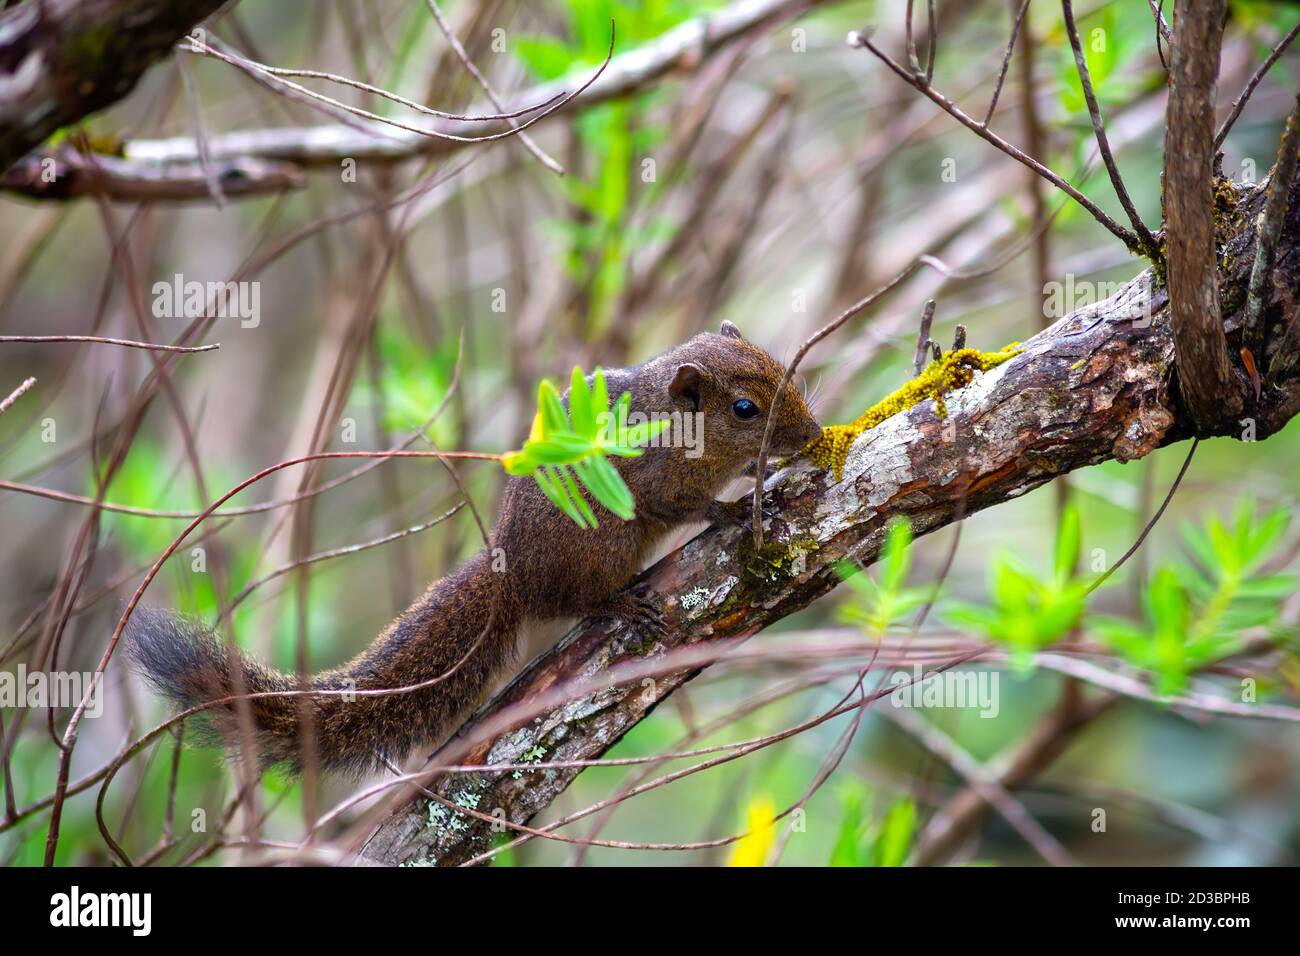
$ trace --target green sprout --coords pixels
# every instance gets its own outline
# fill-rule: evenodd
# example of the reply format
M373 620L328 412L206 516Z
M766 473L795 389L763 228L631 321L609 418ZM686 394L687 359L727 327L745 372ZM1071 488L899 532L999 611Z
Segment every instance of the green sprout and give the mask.
M625 521L635 517L635 498L607 456L631 458L643 455L643 447L671 423L665 418L627 426L631 395L624 391L611 410L603 371L597 368L589 385L580 367L573 368L567 412L555 386L547 379L539 384L538 407L528 439L521 450L504 455L503 463L508 474L533 477L551 502L581 528L598 528L598 520L583 492L583 488L610 512Z

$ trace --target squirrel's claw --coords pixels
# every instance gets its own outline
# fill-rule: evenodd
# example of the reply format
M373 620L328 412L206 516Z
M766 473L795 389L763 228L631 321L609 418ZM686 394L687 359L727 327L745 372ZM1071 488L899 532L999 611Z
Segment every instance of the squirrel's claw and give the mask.
M637 630L650 636L657 637L666 633L668 626L667 616L662 608L647 592L638 589L634 591L623 591L616 594L602 606L595 616L616 623L625 623Z
M752 519L752 496L747 495L735 501L713 501L706 510L706 520L713 525L746 524ZM762 515L765 520L773 518L777 514L775 506L765 496L762 503Z

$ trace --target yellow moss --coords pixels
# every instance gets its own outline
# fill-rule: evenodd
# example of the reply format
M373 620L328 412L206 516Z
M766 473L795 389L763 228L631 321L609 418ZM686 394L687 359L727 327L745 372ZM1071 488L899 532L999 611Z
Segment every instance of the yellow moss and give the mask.
M969 347L949 352L937 361L932 361L922 373L872 407L850 424L829 426L800 453L822 468L833 468L836 480L840 480L850 447L859 435L898 413L914 407L929 397L934 400L936 415L946 418L946 404L943 396L970 383L978 371L987 371L1005 362L1023 350L1017 341L996 352L982 352Z

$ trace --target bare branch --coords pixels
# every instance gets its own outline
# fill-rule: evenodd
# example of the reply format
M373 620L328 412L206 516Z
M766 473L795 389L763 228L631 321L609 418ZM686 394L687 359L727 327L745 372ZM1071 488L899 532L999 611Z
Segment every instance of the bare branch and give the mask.
M1180 390L1199 428L1210 432L1241 409L1241 399L1234 386L1220 310L1216 249L1213 122L1215 84L1219 68L1221 32L1226 0L1206 0L1202 3L1182 4L1176 7L1169 96L1166 113L1164 203L1169 287Z
M37 381L35 377L28 377L5 398L0 401L0 414L2 414L10 408L18 399L35 385Z
M1125 186L1117 164L1112 153L1084 54L1074 18L1071 0L1061 0L1066 28L1074 55L1077 70L1101 156L1118 198L1139 238L1142 252L1149 258L1158 258L1158 248L1154 237L1141 219ZM1218 55L1216 46L1215 71L1217 76Z
M931 328L936 308L936 300L930 299L924 304L918 335L914 359L914 371L918 375L922 372L928 360Z
M215 343L199 346L178 346L144 342L99 336L75 335L0 335L0 344L7 343L86 343L105 344L151 351L182 353L189 353L213 351L220 348L220 343Z
M1048 167L991 131L966 114L949 99L927 83L911 75L887 54L872 43L869 37L860 32L851 32L848 37L848 45L864 47L881 60L897 75L928 98L964 126L974 132L987 142L1026 166L1064 192L1082 206L1102 225L1131 249L1136 249L1137 237L1116 222L1071 184Z
M1273 48L1269 55L1253 74L1233 104L1229 114L1220 127L1215 138L1216 149L1221 148L1229 132L1239 117L1251 95L1272 66L1300 32L1300 23L1297 23Z
M611 20L610 50L605 60L592 76L572 91L550 99L542 110L517 126L512 124L500 132L475 135L461 135L444 131L434 127L417 127L343 102L316 92L286 77L301 72L270 67L191 36L184 50L216 58L246 71L255 77L261 77L307 101L362 118L375 124L372 135L389 135L387 126L406 133L466 145L494 141L522 134L523 130L563 107L597 80L612 58L615 41L615 27ZM196 143L200 160L204 157L206 143ZM404 105L416 106L410 101L403 100ZM417 106L422 112L428 109ZM392 99L393 94L383 94ZM379 93L378 88L368 87Z
M439 28L464 66L466 70L476 81L488 99L498 111L505 111L503 103L485 77L473 62L443 15L435 0L425 0ZM525 133L520 133L521 143L546 167L557 174L564 175L563 167L538 146L534 140Z
M986 128L991 121L997 105L1021 27L1029 6L1030 0L1023 0L1014 21L1011 35L1006 48L996 84L987 113L981 125Z

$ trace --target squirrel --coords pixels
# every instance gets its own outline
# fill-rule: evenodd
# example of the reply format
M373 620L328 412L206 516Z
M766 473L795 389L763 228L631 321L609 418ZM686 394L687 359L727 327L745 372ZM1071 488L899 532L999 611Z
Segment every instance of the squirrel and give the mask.
M356 775L400 759L415 746L437 741L484 698L491 682L515 657L517 632L525 622L592 615L629 618L640 625L662 627L661 611L623 589L642 568L653 546L675 528L688 523L738 521L747 510L742 502L720 502L716 496L757 461L771 403L783 378L783 367L726 321L718 333L702 333L638 366L604 372L611 396L630 391L632 413L702 413L703 439L693 447L648 447L641 456L613 460L635 500L635 518L623 522L592 500L599 526L578 530L547 498L530 476L509 479L488 547L436 582L351 662L311 677L310 690L358 692L426 685L414 690L386 694L338 693L304 696L276 693L304 689L298 674L277 672L240 655L244 693L258 695L248 699L261 766L301 771L303 699L310 700L316 767ZM161 693L184 708L235 695L231 664L221 638L197 621L142 606L131 616L124 637L128 661ZM769 450L777 456L794 455L823 431L795 387L785 385ZM228 702L206 711L208 732L228 742L239 740L236 706Z

